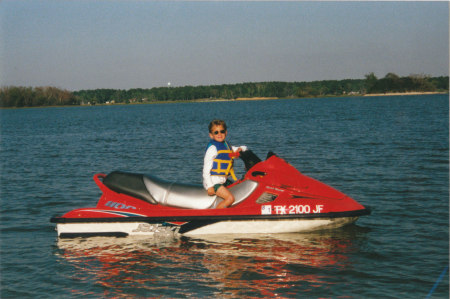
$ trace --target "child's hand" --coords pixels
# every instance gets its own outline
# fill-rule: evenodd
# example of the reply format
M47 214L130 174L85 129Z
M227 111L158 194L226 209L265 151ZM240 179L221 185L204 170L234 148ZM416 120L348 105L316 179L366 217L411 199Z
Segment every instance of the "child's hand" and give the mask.
M233 152L228 154L230 158L238 158L240 155L240 151L235 151L237 152Z
M214 187L209 187L207 191L209 196L215 195Z

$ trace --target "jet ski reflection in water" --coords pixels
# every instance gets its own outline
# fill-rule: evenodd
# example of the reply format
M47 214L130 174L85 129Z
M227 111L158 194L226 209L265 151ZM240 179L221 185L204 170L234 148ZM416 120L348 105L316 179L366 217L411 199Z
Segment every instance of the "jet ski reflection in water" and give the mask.
M76 209L61 216L52 218L51 222L55 223L59 238L63 238L96 236L165 235L240 234L292 233L339 227L354 222L361 216L370 214L370 210L343 193L323 183L302 174L291 165L270 151L264 162L250 150L240 153L240 158L244 161L246 172L243 178L228 186L235 198L234 203L227 209L215 209L223 199L216 196L209 196L201 185L183 184L165 181L150 175L114 171L109 174L95 174L94 180L103 193L95 207Z

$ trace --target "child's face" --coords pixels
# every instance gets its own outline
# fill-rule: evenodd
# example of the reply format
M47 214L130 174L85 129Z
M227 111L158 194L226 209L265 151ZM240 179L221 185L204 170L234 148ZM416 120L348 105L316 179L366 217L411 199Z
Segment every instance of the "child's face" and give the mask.
M222 125L217 125L213 126L210 133L209 134L210 138L218 142L223 142L225 139L227 135L227 131L224 129Z

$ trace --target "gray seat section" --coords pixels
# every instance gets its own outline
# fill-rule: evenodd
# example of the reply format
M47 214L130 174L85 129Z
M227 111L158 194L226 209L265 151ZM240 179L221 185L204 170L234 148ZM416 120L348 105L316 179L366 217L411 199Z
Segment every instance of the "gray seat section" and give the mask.
M200 185L195 185L172 183L164 181L149 175L145 175L143 178L144 183L152 197L155 201L162 205L180 208L195 209L204 209L215 208L223 199L216 196L209 196L204 188ZM246 199L257 187L259 183L248 180L230 188L235 198L234 206Z
M107 187L116 192L126 194L143 200L153 204L159 204L173 207L191 209L204 209L215 208L223 199L217 196L209 196L203 186L199 185L181 184L164 181L154 176L116 171L114 171L104 178L103 182ZM232 206L236 205L246 199L257 187L258 182L247 180L229 189L235 197L235 201Z

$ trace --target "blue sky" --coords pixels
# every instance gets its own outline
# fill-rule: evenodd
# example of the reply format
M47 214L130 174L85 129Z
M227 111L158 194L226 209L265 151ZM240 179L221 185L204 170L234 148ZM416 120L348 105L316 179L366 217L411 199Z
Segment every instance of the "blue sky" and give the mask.
M164 86L169 82L174 86L219 84L270 81L305 81L362 78L372 71L380 78L391 72L404 76L411 74L449 75L449 2L267 2L249 1L245 2L201 1L41 1L1 0L0 5L1 38L0 55L0 86L52 86L73 90L103 88L125 89Z

